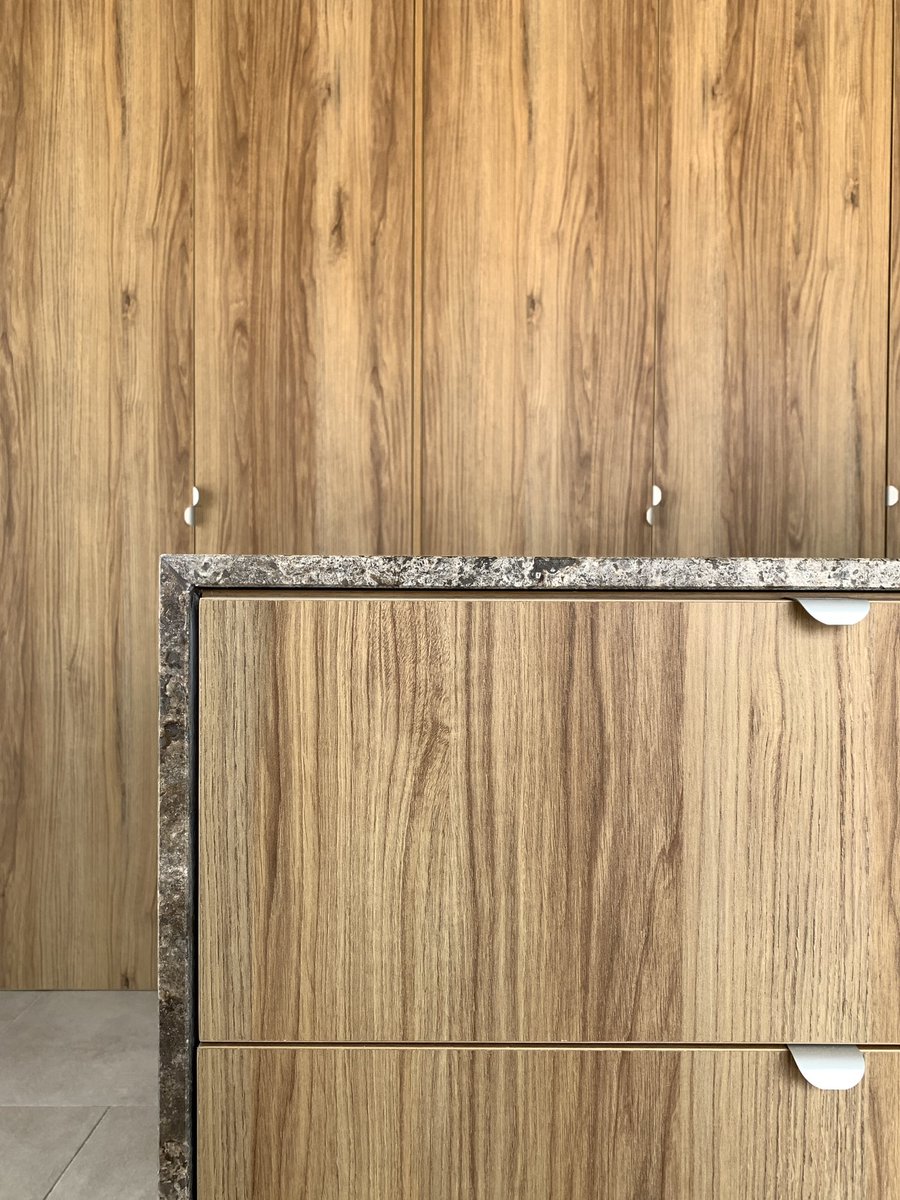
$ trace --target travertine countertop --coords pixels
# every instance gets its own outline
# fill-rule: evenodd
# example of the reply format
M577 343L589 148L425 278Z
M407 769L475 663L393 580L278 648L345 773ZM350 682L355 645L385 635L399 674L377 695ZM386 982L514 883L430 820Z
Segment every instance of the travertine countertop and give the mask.
M194 938L195 734L193 660L197 599L203 591L219 589L466 589L476 591L733 591L796 593L825 592L900 592L900 560L629 558L222 556L165 556L160 563L160 825L159 870L160 1112L160 1196L168 1200L185 1200L193 1195L193 1080L196 1033L194 1023Z

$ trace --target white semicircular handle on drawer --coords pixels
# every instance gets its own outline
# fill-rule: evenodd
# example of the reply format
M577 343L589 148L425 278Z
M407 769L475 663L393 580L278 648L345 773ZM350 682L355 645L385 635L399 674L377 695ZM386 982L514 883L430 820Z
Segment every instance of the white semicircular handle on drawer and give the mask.
M871 606L869 600L855 599L843 597L811 597L807 598L794 597L811 618L824 625L837 626L850 626L858 624L868 615Z
M809 1084L821 1090L838 1091L853 1089L862 1079L865 1072L865 1058L856 1045L808 1044L788 1044L788 1048L799 1071Z

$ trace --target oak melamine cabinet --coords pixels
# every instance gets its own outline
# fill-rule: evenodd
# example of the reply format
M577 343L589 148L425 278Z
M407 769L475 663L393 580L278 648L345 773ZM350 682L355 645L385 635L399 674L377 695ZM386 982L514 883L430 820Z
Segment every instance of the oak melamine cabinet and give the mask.
M0 709L0 989L153 988L156 982L156 633L158 555L193 548L180 511L191 479L190 144L191 43L189 6L139 3L29 4L0 4Z
M889 338L892 0L827 0L805 5L725 0L508 0L199 1L183 6L85 3L74 12L10 0L0 19L0 480L4 579L0 684L7 734L0 756L0 984L15 987L154 985L153 756L155 564L160 551L537 554L882 554L885 543L884 484L900 484L896 406L900 257L895 204L893 329ZM195 530L180 521L192 482L202 491ZM654 483L664 490L652 530L644 518ZM900 505L888 515L888 547L897 553Z
M203 496L195 548L205 552L293 552L878 556L885 548L890 259L892 0L828 0L813 6L660 0L601 5L579 0L518 0L505 6L393 0L387 5L308 0L292 9L200 0L196 15L196 474ZM655 484L663 491L652 529L644 518Z
M412 483L413 5L411 0L307 0L286 6L272 1L196 0L195 220L196 392L196 481L202 493L196 528L197 552L258 553L403 553L412 550Z
M499 6L393 0L386 4L307 0L287 13L280 5L197 0L195 134L196 479L202 494L195 541L198 553L409 553L419 546L436 553L650 553L651 535L643 515L652 475L657 36L652 0L622 7L553 0Z
M893 90L892 191L891 218L891 279L888 372L888 446L887 462L889 485L900 488L900 201L900 109L900 87L896 87L896 75ZM890 558L900 558L900 501L888 510L886 553ZM900 30L900 0L894 0L894 31ZM895 49L895 64L900 63Z
M301 1195L326 1200L496 1200L500 1197L626 1200L886 1200L897 1195L900 1176L900 1052L867 1052L865 1078L852 1092L819 1092L800 1078L784 1049L319 1048L201 1048L198 1063L199 1147L198 1200L286 1200Z
M500 5L423 0L422 204L422 553L582 555L651 553L651 534L643 518L652 479L658 38L654 0L599 4L591 0L520 0Z
M900 934L891 915L897 886L895 669L900 651L900 605L881 600L861 625L834 629L817 625L790 600L762 599L206 599L201 601L199 817L199 1036L203 1042L776 1042L900 1043L896 969Z
M892 23L891 0L830 0L808 5L661 0L657 382L654 469L666 496L654 529L653 553L679 555L879 556L885 552L885 504L885 479L890 222Z
M597 5L575 0L519 0L503 7L424 2L423 447L422 552L437 553L879 556L885 552L885 483L900 483L900 459L886 480L891 163L892 0L831 0L805 5L684 0ZM643 520L655 483L664 495L651 532Z
M174 1029L189 1009L190 1083L183 1048L166 1038L161 1080L171 1068L197 1106L186 1153L196 1154L197 1200L286 1200L297 1195L412 1200L563 1196L873 1200L895 1194L900 1171L900 930L897 923L897 710L900 601L854 602L853 624L823 625L788 597L760 594L552 594L559 577L645 576L641 560L560 561L511 584L509 559L472 562L466 588L499 586L493 596L435 581L430 559L399 563L426 591L216 593L202 589L211 567L199 559L196 658L196 853L180 792L168 797L163 829L167 874L188 921L196 871L197 923L180 929L167 957ZM216 587L312 579L317 589L379 586L356 560L237 560L212 570ZM821 1091L800 1075L785 1043L861 1044L865 1075L850 1091ZM720 563L724 577L757 582L766 569L803 579L808 565ZM180 640L165 639L164 673L193 638L174 599L168 601ZM652 586L682 586L709 565L667 563Z

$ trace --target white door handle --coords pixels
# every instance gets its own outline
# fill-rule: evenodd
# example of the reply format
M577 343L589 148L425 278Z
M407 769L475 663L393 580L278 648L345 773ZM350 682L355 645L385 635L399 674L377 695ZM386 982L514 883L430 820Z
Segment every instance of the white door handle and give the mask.
M190 527L194 527L196 523L196 509L200 502L200 490L193 485L191 495L191 503L184 509L184 523Z
M651 503L646 512L645 516L648 525L653 526L655 523L657 508L662 504L663 496L662 490L658 485L654 484L651 490Z

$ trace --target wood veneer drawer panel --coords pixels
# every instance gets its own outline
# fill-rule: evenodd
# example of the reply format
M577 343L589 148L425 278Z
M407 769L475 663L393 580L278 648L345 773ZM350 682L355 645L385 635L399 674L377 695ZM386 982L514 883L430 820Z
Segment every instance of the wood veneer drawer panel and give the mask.
M897 828L900 607L880 601L862 624L848 629L820 627L789 600L590 600L522 599L203 599L200 642L200 1016L203 1041L900 1042Z
M317 1048L259 1048L202 1048L199 1052L198 1166L199 1200L348 1200L549 1200L555 1198L722 1200L885 1200L900 1193L900 1054L869 1051L864 1081L849 1092L820 1092L804 1082L784 1050Z

